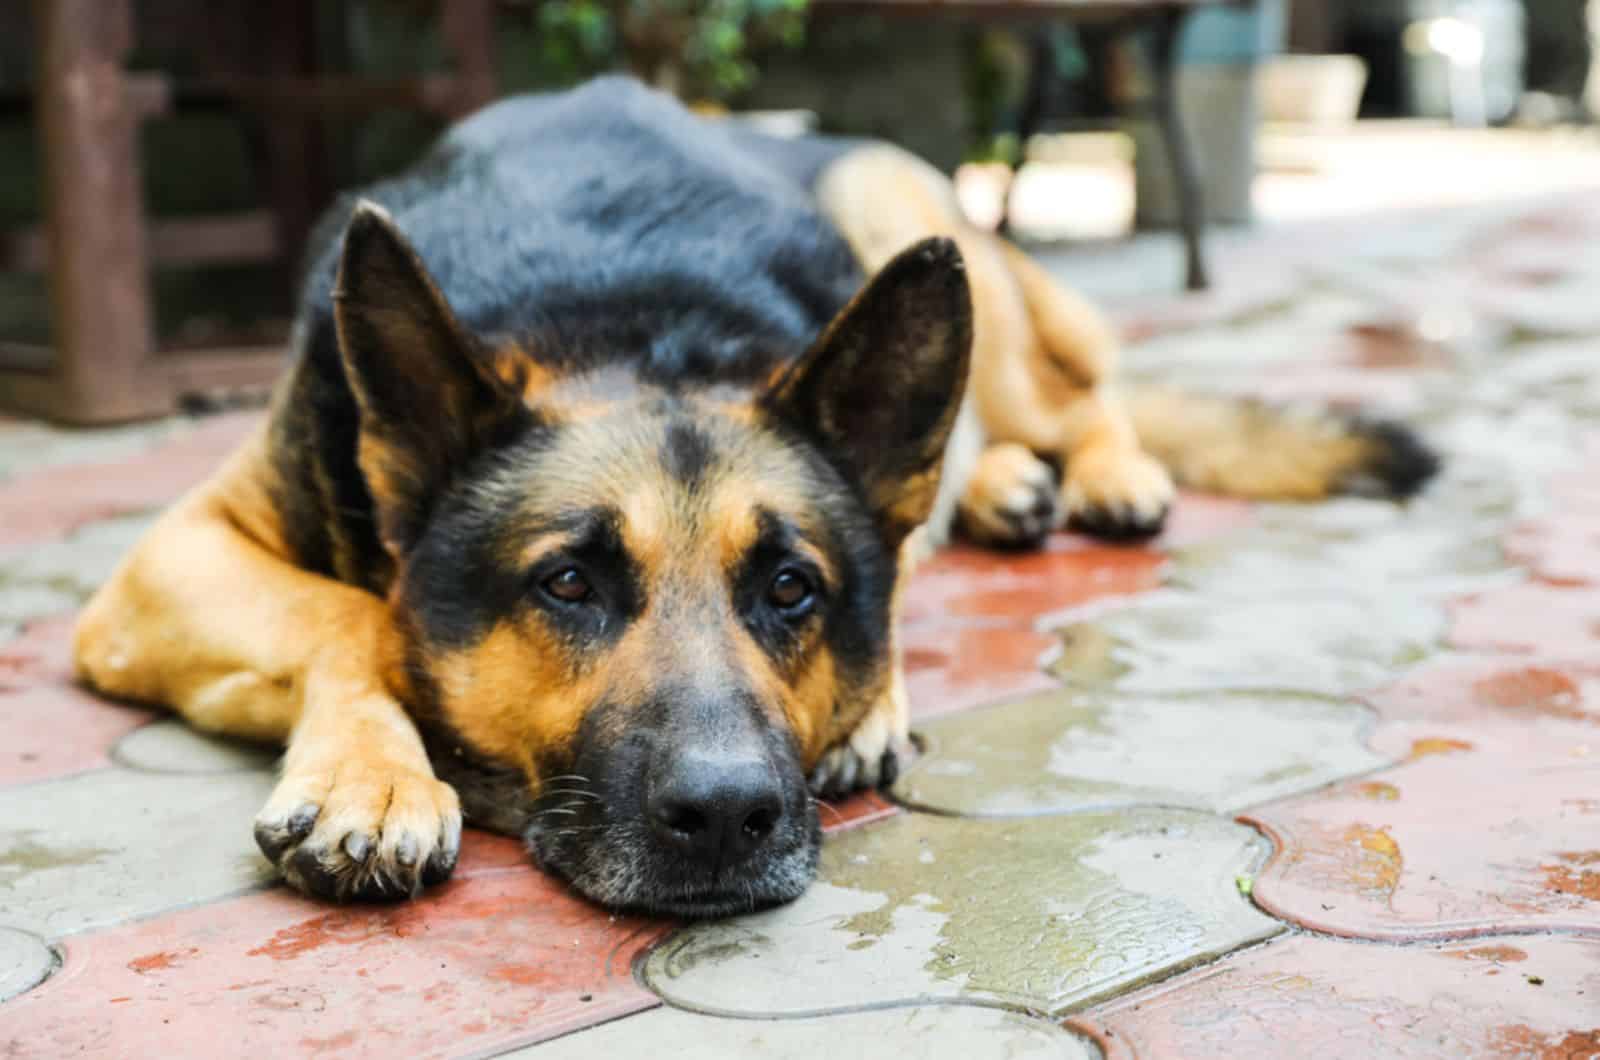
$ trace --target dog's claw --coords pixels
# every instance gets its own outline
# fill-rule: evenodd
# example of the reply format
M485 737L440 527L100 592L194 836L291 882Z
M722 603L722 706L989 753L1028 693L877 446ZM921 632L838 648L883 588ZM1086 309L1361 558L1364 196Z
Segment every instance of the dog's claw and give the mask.
M358 833L353 833L345 838L343 845L346 856L355 862L364 862L370 847L370 842L366 836Z
M1038 548L1062 520L1057 479L1051 467L1019 445L994 446L986 453L958 508L957 528L962 535L975 543L991 548L1024 550Z
M1138 541L1154 536L1162 530L1175 496L1172 479L1165 469L1146 454L1121 450L1103 450L1082 454L1069 463L1064 499L1069 526L1091 536L1112 541Z
M254 836L259 847L267 859L276 863L284 853L312 832L320 812L321 807L314 803L303 803L279 822L265 817L257 820L254 829Z
M891 746L880 753L865 758L849 745L842 745L827 752L809 777L809 786L813 794L819 798L838 799L859 791L890 787L898 778L902 763L907 758L910 747L908 743L905 747Z
M389 899L414 895L427 885L444 881L454 868L459 852L462 825L455 790L430 776L412 770L374 765L356 769L347 764L336 772L336 782L312 772L285 777L254 827L258 845L291 886L309 895L337 899ZM303 790L318 795L306 800Z
M900 774L900 757L895 748L891 747L883 753L880 762L880 772L879 785L883 788L889 788L893 786Z
M1145 514L1128 505L1120 504L1102 508L1092 508L1072 516L1067 524L1073 529L1097 538L1110 541L1140 541L1156 536L1163 529L1168 511L1164 506L1151 514Z

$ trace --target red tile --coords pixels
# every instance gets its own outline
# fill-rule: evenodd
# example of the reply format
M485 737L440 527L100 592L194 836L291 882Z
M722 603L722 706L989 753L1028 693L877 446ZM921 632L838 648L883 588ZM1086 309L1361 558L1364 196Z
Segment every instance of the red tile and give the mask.
M154 447L138 456L111 462L50 467L16 477L0 485L0 509L7 513L0 531L0 551L8 551L62 536L79 527L96 520L165 506L212 472L232 448L244 440L260 419L259 413L230 413L205 420L180 437Z
M27 783L105 766L112 746L123 736L158 716L154 711L103 699L73 685L70 649L73 616L60 616L31 623L20 636L0 647L0 785Z
M818 803L819 816L825 833L830 834L866 825L895 816L903 811L877 791L869 791L860 793L842 801L822 801Z
M350 1056L476 1056L535 1042L654 1006L659 1001L632 979L632 960L672 926L664 921L608 915L531 866L520 841L470 830L464 836L461 862L452 881L409 904L335 907L301 898L280 888L65 940L63 970L6 1009L0 1032L9 1055L50 1057L78 1053L214 1057L219 1028L226 1028L229 1054L295 1055L331 1051ZM869 823L902 812L873 792L822 810L829 832Z
M1295 362L1266 371L1252 392L1267 402L1292 402L1313 400L1338 407L1353 408L1380 406L1391 408L1406 408L1414 405L1421 391L1421 380L1413 373L1394 371L1375 371L1360 367L1312 364L1306 365Z
M1164 531L1150 545L1158 549L1171 549L1184 547L1251 526L1256 520L1254 507L1246 501L1206 494L1181 492Z
M461 852L454 878L461 879L509 870L527 871L532 865L525 844L518 838L467 828L463 833Z
M1181 494L1164 533L1150 542L1136 547L1110 545L1076 534L1055 534L1039 552L1005 553L958 545L950 547L919 567L903 602L902 617L909 624L1032 627L1041 616L1102 598L1140 592L1159 586L1165 565L1164 549L1180 547L1248 526L1255 519L1250 504L1204 494Z
M1414 370L1453 367L1457 359L1447 347L1424 337L1407 313L1395 315L1381 315L1347 326L1339 337L1333 355L1338 363L1370 371Z
M1600 1056L1600 942L1589 939L1515 936L1424 947L1381 947L1306 936L1287 938L1228 957L1206 968L1094 1009L1068 1024L1095 1039L1110 1060L1141 1058L1276 1060L1287 1056L1417 1058L1526 1058L1530 1060L1578 1060Z
M74 617L69 615L38 620L27 625L19 636L0 645L0 694L40 684L65 684L72 680L71 639Z
M1600 586L1563 586L1542 582L1530 582L1471 596L1452 604L1449 643L1461 649L1492 652L1533 653L1557 657L1590 658L1600 655Z
M1589 515L1557 514L1544 521L1521 525L1506 536L1505 547L1509 558L1525 566L1545 581L1569 584L1600 584L1600 511Z
M1141 592L1158 586L1166 559L1154 550L1093 544L1075 536L1061 534L1053 537L1041 551L1008 556L957 545L919 567L902 604L902 619L908 624L967 626L1001 622L1016 628L1029 629L1040 614L1082 604L1097 598Z
M1029 629L1042 614L1077 606L1102 597L1131 594L1159 586L1165 563L1162 549L1180 547L1250 525L1254 518L1252 507L1244 502L1187 492L1180 496L1165 531L1151 542L1135 547L1108 545L1077 534L1055 534L1040 551L1021 553L998 552L960 545L950 547L919 567L903 602L902 615L907 624L990 626L1003 623Z
M549 1038L658 1004L631 976L632 959L665 931L666 925L637 918L613 918L572 896L551 879L528 869L475 872L463 865L466 874L410 904L332 908L277 891L188 910L66 941L64 968L45 984L7 1005L0 1029L13 1057L56 1057L76 1053L210 1057L218 1055L288 1056L330 1052L343 1056L477 1056Z
M1126 595L1158 587L1166 565L1161 548L1180 547L1249 525L1254 519L1252 507L1242 502L1196 494L1182 495L1166 531L1146 548L1111 547L1076 535L1056 534L1041 552L1013 555L955 546L919 568L904 603L902 633L904 660L913 718L927 718L1057 686L1042 669L1059 645L1056 637L1038 631L1036 625L1050 614L1109 596Z
M1560 515L1591 519L1600 518L1600 431L1585 436L1583 464L1579 469L1554 476L1549 485L1552 509Z
M13 785L51 778L108 765L108 753L118 739L157 716L152 711L108 702L72 686L46 684L0 691L0 785Z
M901 632L904 664L912 717L919 720L1059 686L1042 668L1059 644L1055 636L1013 627L954 629L925 624L905 626Z
M1277 849L1253 887L1255 902L1274 915L1331 934L1379 939L1436 939L1513 931L1566 930L1600 934L1600 726L1514 704L1525 702L1509 679L1499 690L1481 693L1488 699L1504 695L1506 719L1458 724L1447 721L1395 721L1382 725L1371 742L1376 751L1405 761L1397 767L1311 795L1258 808L1241 818L1267 832Z
M1136 302L1126 305L1109 304L1125 340L1131 344L1172 333L1225 325L1232 321L1276 308L1297 293L1300 285L1280 261L1263 268L1257 263L1230 261L1230 267L1224 270L1225 281L1205 292L1163 297L1141 296Z
M1448 658L1418 667L1400 681L1362 697L1386 721L1420 721L1449 722L1454 730L1480 723L1530 722L1552 718L1600 725L1600 662L1565 662L1541 657L1534 659L1515 656L1466 657Z

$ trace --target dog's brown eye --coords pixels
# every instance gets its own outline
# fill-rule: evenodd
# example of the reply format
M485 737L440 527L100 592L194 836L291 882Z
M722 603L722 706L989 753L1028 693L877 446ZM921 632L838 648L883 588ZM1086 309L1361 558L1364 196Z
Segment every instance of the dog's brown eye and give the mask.
M580 603L588 599L592 592L590 585L579 570L574 567L568 567L557 572L546 579L543 583L543 589L551 596L565 603Z
M814 592L812 584L805 574L792 568L785 568L775 575L768 591L768 600L775 608L792 613L799 613L809 608L812 601Z

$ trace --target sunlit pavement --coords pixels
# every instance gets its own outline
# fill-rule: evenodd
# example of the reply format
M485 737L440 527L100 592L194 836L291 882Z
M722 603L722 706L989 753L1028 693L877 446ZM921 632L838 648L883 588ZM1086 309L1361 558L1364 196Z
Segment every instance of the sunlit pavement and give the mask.
M906 649L914 711L927 751L888 794L832 809L820 881L793 906L694 928L606 915L541 875L512 840L471 833L453 881L405 906L333 908L296 897L272 880L250 837L250 819L270 786L271 755L203 739L153 713L101 702L69 684L68 618L157 508L198 479L253 422L250 412L83 435L0 421L0 999L0 1052L13 1056L409 1055L463 1057L527 1050L533 1057L1252 1056L1600 1056L1600 195L1559 194L1219 236L1216 292L1179 298L1143 266L1177 269L1165 239L1048 255L1064 275L1105 295L1129 334L1128 374L1214 390L1371 405L1415 423L1448 458L1442 479L1407 507L1354 499L1300 508L1184 496L1169 532L1144 549L1111 548L1060 534L1041 555L1003 558L956 549L920 575L908 602Z

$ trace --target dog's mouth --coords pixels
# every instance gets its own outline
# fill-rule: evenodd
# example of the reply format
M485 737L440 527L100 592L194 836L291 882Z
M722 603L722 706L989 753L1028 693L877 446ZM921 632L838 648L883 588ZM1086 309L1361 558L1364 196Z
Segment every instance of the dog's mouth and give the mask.
M712 863L686 855L667 844L637 815L611 815L602 803L568 798L541 800L523 834L536 865L564 880L582 896L614 911L699 919L719 918L764 910L797 899L814 879L820 852L820 822L810 800L801 799L799 809L759 852L731 864Z
M540 793L520 830L536 863L594 902L614 910L698 919L748 913L788 902L802 894L815 876L821 847L821 826L792 734L765 722L767 715L748 696L675 695L668 692L634 709L600 708L586 714L571 757L546 767L535 786Z

